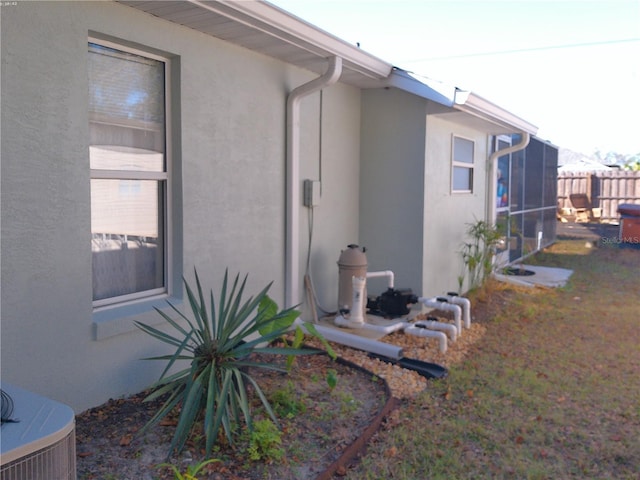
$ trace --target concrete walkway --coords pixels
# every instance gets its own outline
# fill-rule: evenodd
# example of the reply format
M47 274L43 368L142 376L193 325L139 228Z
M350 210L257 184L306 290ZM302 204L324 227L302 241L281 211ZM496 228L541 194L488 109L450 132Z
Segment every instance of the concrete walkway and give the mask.
M566 269L522 264L521 267L528 272L533 272L533 275L508 275L496 272L494 276L497 280L527 287L548 287L552 288L564 286L574 271ZM519 264L516 268L520 268Z
M586 239L594 241L600 241L603 239L612 239L618 237L620 228L618 224L595 223L557 222L556 235L559 238Z

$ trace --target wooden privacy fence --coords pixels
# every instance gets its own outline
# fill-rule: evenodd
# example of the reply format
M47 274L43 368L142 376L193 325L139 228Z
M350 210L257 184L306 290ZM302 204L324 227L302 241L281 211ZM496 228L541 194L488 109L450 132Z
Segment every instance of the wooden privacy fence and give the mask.
M558 174L558 209L572 208L569 196L573 194L585 194L589 197L592 208L601 208L601 221L609 222L619 220L619 215L617 211L618 205L625 203L640 204L640 171L609 170L594 172L567 172Z

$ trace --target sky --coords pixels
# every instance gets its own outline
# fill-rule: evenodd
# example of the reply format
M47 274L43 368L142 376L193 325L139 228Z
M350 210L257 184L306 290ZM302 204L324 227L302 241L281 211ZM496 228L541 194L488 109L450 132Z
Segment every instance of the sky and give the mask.
M400 68L471 91L537 126L539 137L561 147L588 154L614 152L621 154L640 154L640 0L282 0L268 0L273 4L334 35Z

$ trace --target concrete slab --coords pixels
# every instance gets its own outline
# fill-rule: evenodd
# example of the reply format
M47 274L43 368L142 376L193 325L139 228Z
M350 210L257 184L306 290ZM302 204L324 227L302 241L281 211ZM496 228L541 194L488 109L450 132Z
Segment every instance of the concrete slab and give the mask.
M529 276L507 275L495 272L494 277L498 280L523 286L532 287L539 286L555 288L565 286L573 272L572 270L551 267L537 266L523 264L522 267L526 270L534 272L534 274Z

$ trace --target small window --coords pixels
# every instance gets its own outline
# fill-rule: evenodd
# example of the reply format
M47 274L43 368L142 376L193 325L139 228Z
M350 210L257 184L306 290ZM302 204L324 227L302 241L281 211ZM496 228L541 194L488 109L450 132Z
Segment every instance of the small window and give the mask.
M452 174L452 192L472 193L473 189L474 161L474 142L463 138L453 136Z
M91 245L93 265L93 305L97 307L168 293L167 257L167 200L169 188L168 162L166 145L167 131L166 111L167 99L167 59L129 50L112 45L88 44L89 113L91 198Z

